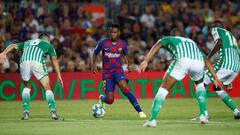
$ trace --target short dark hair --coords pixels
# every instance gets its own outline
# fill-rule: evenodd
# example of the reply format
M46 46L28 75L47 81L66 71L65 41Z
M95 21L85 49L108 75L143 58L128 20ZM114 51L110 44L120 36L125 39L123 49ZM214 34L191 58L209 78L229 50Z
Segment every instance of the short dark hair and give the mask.
M41 33L39 36L40 39L44 37L46 37L50 38L49 34L45 33Z
M109 29L116 28L120 30L121 29L120 25L116 24L111 24L109 27Z
M223 28L224 27L222 21L218 20L215 20L212 25L211 28L216 27L222 27Z
M179 32L181 36L183 35L182 31L178 28L176 27L174 28L170 31L170 35L173 36L175 36L176 32Z

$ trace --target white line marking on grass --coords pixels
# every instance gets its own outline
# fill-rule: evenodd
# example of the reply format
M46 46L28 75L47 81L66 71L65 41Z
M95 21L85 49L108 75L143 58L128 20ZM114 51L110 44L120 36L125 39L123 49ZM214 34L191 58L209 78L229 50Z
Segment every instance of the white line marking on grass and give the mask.
M126 122L139 123L143 123L147 121L148 120L118 120L120 119L116 120L110 120L101 118L91 119L78 119L68 118L64 118L64 121L67 122L71 122L71 121L83 123L90 122ZM178 123L182 124L180 123L189 124L199 124L199 122L198 121L184 120L159 120L156 122L161 123ZM31 118L28 120L23 120L11 118L7 119L0 119L0 121L19 121L17 120L22 121L56 121L49 118ZM231 124L235 124L239 125L240 123L237 119L236 121L210 121L209 124L224 124L226 123ZM62 121L60 120L62 119L58 120L58 121Z

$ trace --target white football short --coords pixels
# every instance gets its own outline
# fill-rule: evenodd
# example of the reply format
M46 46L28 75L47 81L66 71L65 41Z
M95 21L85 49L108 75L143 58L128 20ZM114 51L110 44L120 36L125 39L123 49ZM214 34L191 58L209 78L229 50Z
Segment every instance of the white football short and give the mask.
M221 80L223 83L223 85L228 85L232 83L236 77L237 77L238 73L233 71L234 70L230 70L222 68L218 70L216 74L219 80ZM204 78L204 82L205 84L209 84L212 83L213 78L212 80L211 77L208 76L210 75L205 74Z
M37 80L41 80L44 76L48 75L48 73L46 69L46 65L43 65L42 63L35 61L25 61L21 63L20 66L20 70L21 76L24 81L28 81L31 79L32 73L36 78Z
M166 73L177 80L182 80L189 72L190 77L193 81L197 81L203 78L204 74L204 61L194 60L193 60L189 58L180 58L182 59L175 60L171 63Z

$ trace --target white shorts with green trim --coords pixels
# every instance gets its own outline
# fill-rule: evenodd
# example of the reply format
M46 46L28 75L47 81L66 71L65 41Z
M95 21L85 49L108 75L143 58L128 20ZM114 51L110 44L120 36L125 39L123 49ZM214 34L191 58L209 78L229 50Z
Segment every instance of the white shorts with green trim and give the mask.
M193 81L197 81L203 78L204 74L204 61L194 60L187 58L182 58L180 59L174 60L171 64L166 72L169 75L177 80L182 80L189 72L190 76L190 77Z
M221 80L223 83L223 85L228 85L232 83L236 77L237 77L238 73L232 70L222 68L220 69L216 72L216 74L219 80ZM205 84L209 84L212 83L213 79L211 75L209 76L210 75L206 73L206 75L204 77L204 82Z
M21 76L24 81L28 81L31 79L32 73L35 76L37 80L41 80L44 76L48 75L48 73L46 69L42 63L35 61L25 61L21 63L20 66L20 70Z

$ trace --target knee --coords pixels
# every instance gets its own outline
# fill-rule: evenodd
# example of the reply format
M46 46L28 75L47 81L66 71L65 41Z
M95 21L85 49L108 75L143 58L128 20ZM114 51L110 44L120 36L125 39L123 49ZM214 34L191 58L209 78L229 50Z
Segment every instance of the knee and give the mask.
M30 81L24 81L24 86L30 89L31 87L30 83L28 82Z
M113 104L114 100L115 99L109 98L111 99L107 99L106 103L109 104Z
M196 85L196 91L201 90L205 90L205 87L204 83L199 83L197 84Z
M127 86L125 85L118 85L121 90L123 90L127 88Z
M43 87L45 91L50 90L51 90L51 89L50 85L42 85L42 87Z
M223 90L219 87L215 87L217 86L213 85L213 89L216 93L216 91L220 91Z
M126 94L130 92L129 88L125 87L122 89L123 94Z

